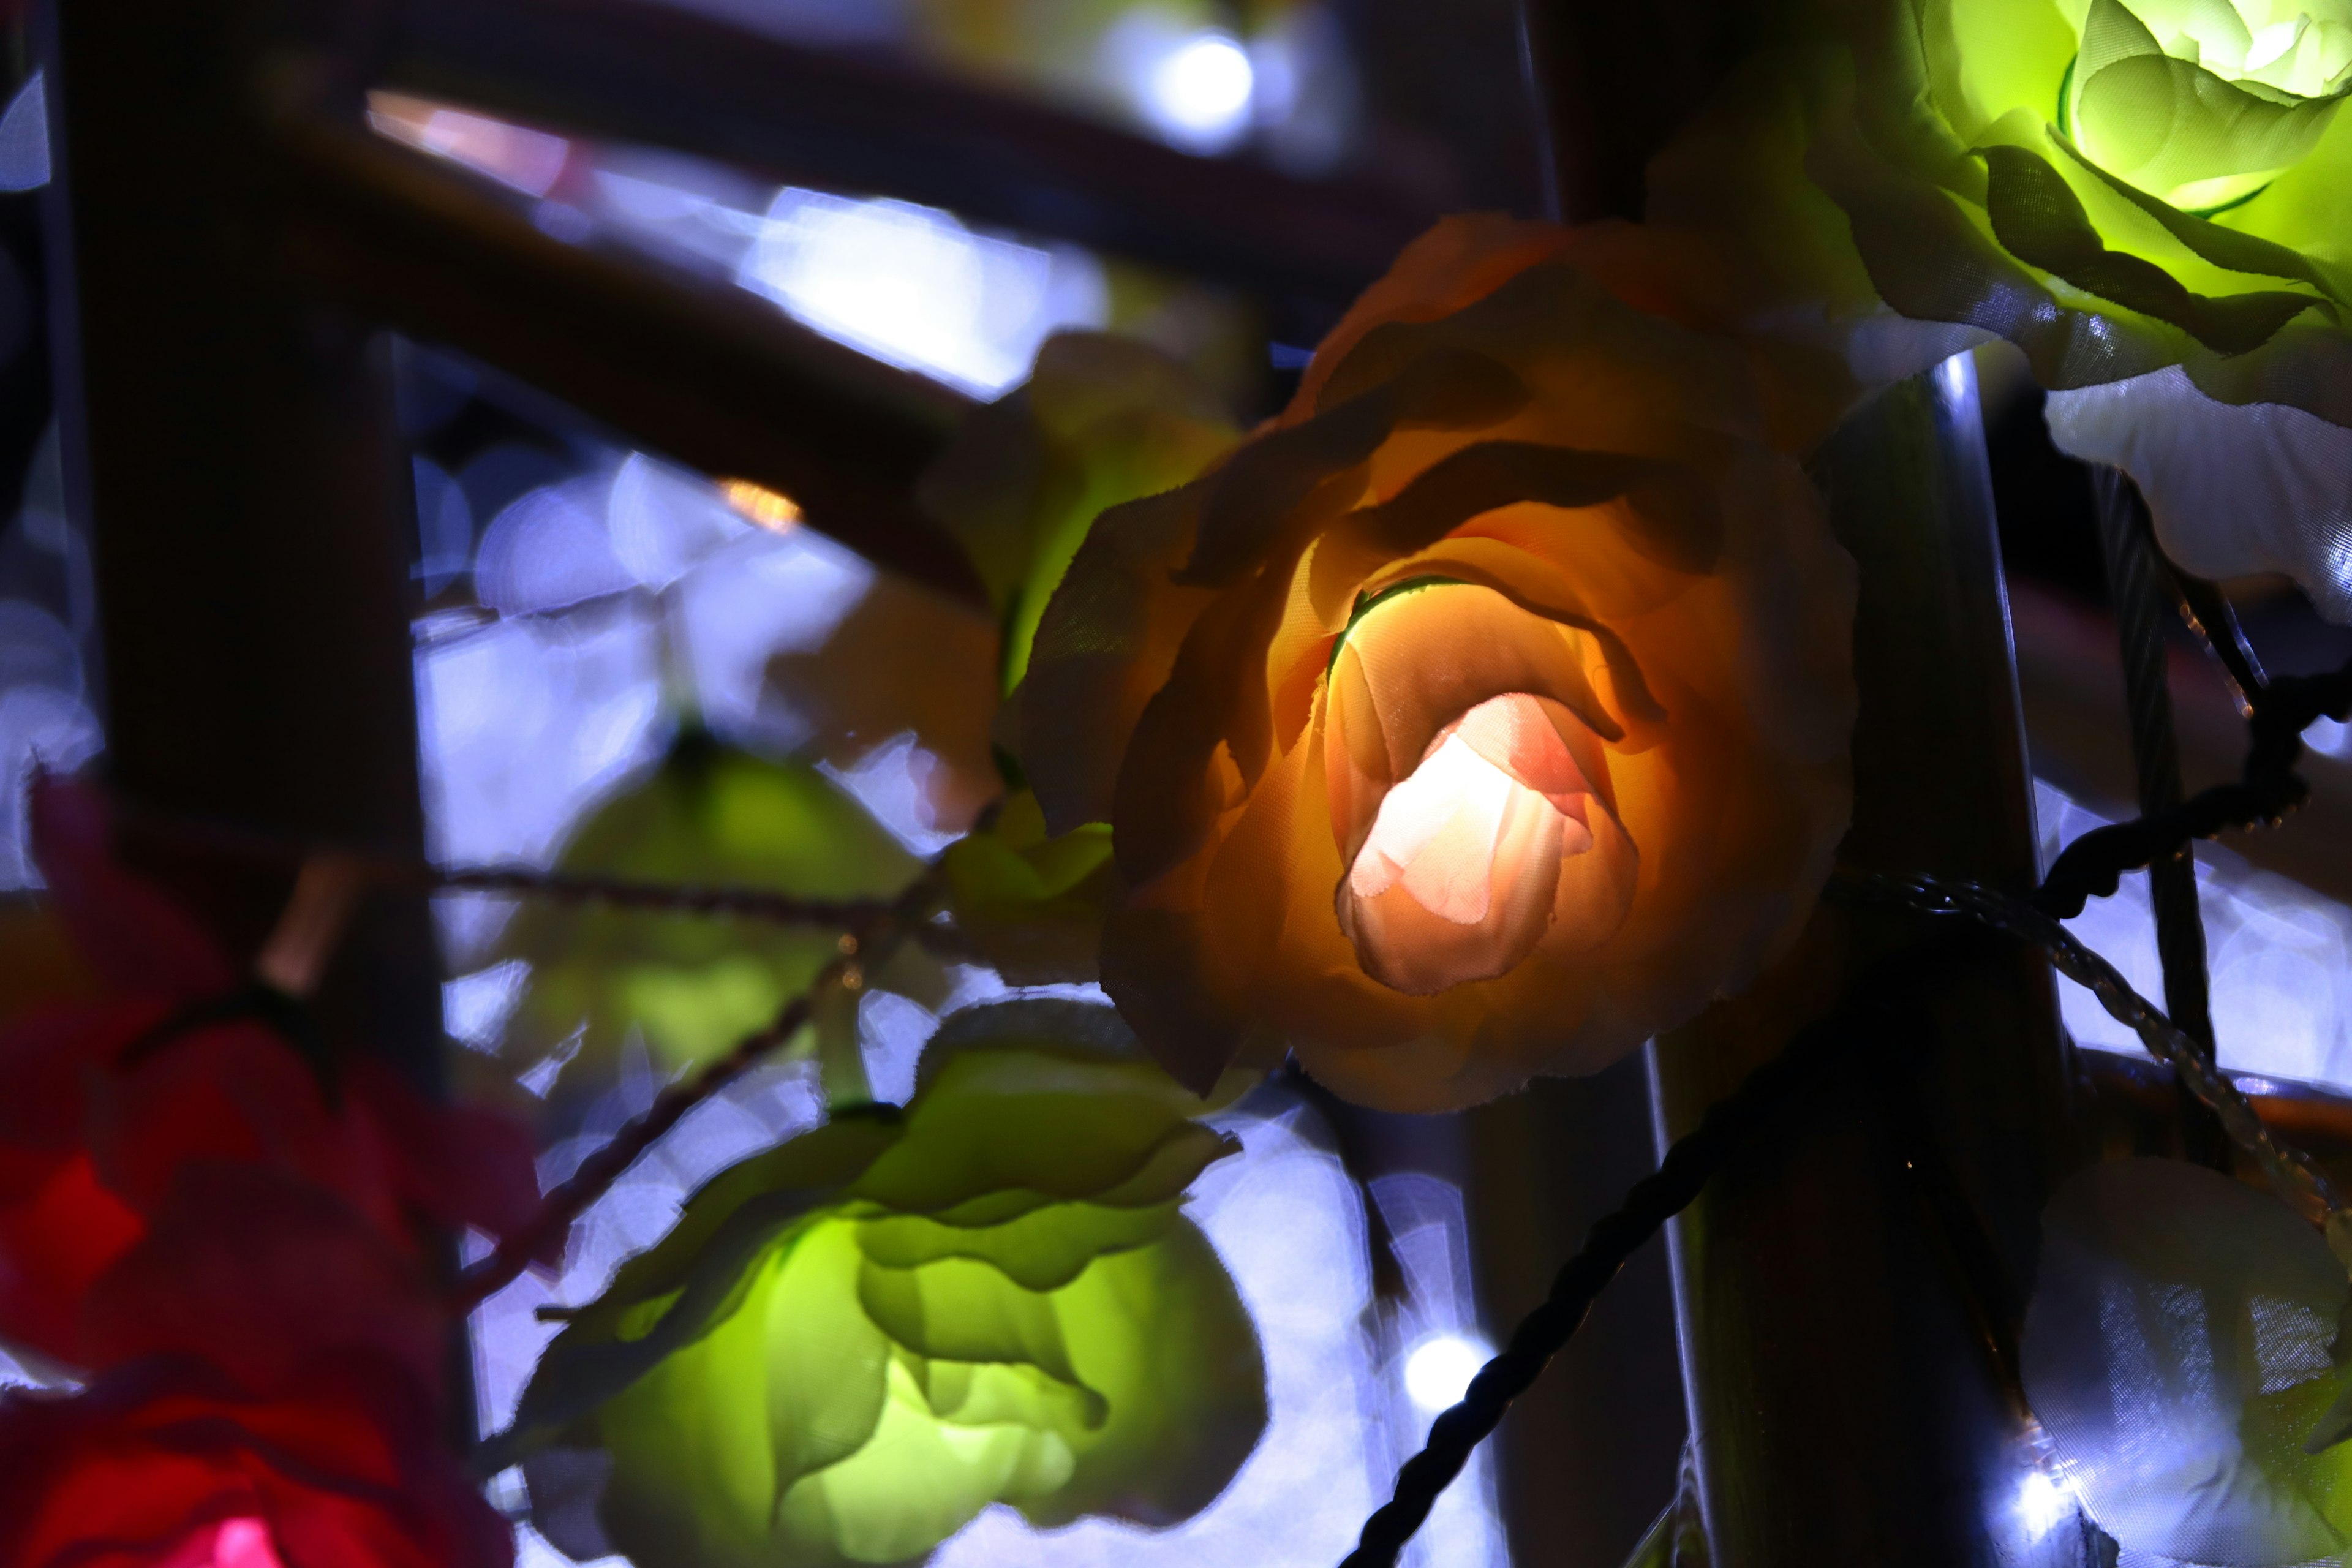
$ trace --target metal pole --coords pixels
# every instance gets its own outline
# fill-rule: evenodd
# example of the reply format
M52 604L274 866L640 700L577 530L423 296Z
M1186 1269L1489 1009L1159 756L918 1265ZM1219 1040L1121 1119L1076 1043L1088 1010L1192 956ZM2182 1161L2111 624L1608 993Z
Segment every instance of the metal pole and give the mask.
M2037 1511L2034 1433L2014 1384L2014 1339L2035 1259L2041 1204L2073 1154L2069 1068L2046 967L2018 951L1990 943L1953 953L1916 997L1916 1027L1883 1044L1884 1064L1830 1091L1790 1139L1735 1162L1674 1227L1673 1254L1688 1406L1717 1566L2073 1564L2085 1560L2086 1527ZM1816 464L1839 535L1862 565L1856 668L1863 704L1855 741L1856 816L1840 858L1855 868L1933 871L2022 892L2036 880L2030 792L1972 366L1965 356L1887 393L1833 438ZM1656 1043L1653 1059L1662 1137L1678 1136L1902 931L1832 908L1819 914L1800 952L1759 994Z
M2168 574L2137 489L2119 470L2103 467L2093 472L2098 523L2119 647L2137 779L2137 805L2143 815L2166 811L2180 803L2184 791L2168 675L2165 626L2173 595L2164 591ZM2185 847L2148 868L2149 891L2163 974L2167 1013L2212 1059L2216 1047L2209 989L2205 940L2192 848ZM2231 1145L2216 1116L2183 1094L2181 1131L2186 1157L2219 1169L2231 1167Z
M58 405L70 505L92 541L106 679L109 773L126 797L157 813L217 817L415 857L424 847L409 619L412 498L393 416L384 342L359 322L308 306L262 262L272 199L247 96L266 31L244 5L159 0L61 0L42 16L56 164L47 206ZM441 1041L437 960L423 897L384 892L359 911L315 1005L331 1031L377 1051L428 1090L435 1086ZM236 939L257 945L279 913L290 879L149 846L131 847ZM470 1428L470 1400L452 1399L453 1426Z
M422 846L407 578L411 504L381 343L362 324L307 306L260 259L271 219L247 95L263 33L243 7L157 0L67 0L49 12L50 98L58 157L49 205L60 417L71 502L92 537L108 689L109 768L118 787L144 805L417 853ZM422 1068L438 1039L436 965L422 903L385 900L369 918L337 994L362 1033ZM236 889L231 924L257 939L276 914L282 879Z

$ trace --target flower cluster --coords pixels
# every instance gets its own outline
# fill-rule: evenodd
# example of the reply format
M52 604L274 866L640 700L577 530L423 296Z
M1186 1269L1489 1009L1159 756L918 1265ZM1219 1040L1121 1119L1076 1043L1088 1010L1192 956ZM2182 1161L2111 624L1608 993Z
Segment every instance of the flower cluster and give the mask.
M1751 979L1804 923L1848 817L1853 571L1802 469L1773 447L1755 367L1736 345L1625 304L1575 261L1590 235L1498 219L1461 219L1418 241L1321 347L1290 409L1197 482L1100 517L1043 619L1023 700L1023 760L1054 829L1108 820L1128 894L1103 932L1101 977L1135 1028L1178 1077L1202 1087L1250 1049L1295 1050L1308 1071L1349 1097L1393 1110L1434 1110L1486 1100L1537 1073L1592 1071Z
M2052 432L2075 456L2124 466L2149 495L2161 542L2179 563L2210 577L2273 570L2291 574L2330 617L2351 619L2352 301L2352 124L2339 111L2352 87L2352 12L2340 4L2221 0L1841 0L1808 13L1807 44L1748 62L1717 104L1653 166L1651 219L1711 251L1748 326L1771 336L1804 328L1839 347L1865 384L1905 374L1958 345L1954 331L2014 342L2049 391Z
M0 1562L19 1568L78 1562L251 1564L501 1564L506 1533L435 1440L449 1321L435 1291L432 1231L466 1225L495 1235L520 1225L538 1202L528 1135L488 1114L430 1106L377 1062L323 1054L294 1000L248 982L185 912L110 859L104 800L88 785L38 782L31 818L51 909L83 964L78 998L54 997L0 1024L0 1344L23 1361L89 1381L80 1393L15 1392L0 1399Z
M992 1502L1008 1502L1042 1525L1097 1513L1161 1524L1191 1515L1221 1491L1265 1422L1263 1368L1250 1321L1213 1251L1179 1209L1192 1178L1236 1146L1196 1120L1205 1106L1151 1065L1107 1009L1067 1003L1011 1003L955 1015L926 1048L921 1084L902 1114L885 1108L847 1115L719 1174L691 1198L667 1239L627 1263L604 1297L575 1312L543 1358L493 1463L542 1451L527 1475L585 1444L610 1458L592 1549L691 1568L899 1562L919 1558Z

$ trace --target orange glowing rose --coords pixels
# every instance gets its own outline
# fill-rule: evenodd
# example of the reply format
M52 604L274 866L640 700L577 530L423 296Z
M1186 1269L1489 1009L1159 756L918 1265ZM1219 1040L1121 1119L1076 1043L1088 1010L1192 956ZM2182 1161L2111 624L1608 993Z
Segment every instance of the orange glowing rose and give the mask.
M1293 1049L1312 1074L1349 1098L1391 1110L1433 1110L1478 1102L1538 1074L1593 1071L1749 982L1804 923L1849 816L1853 571L1801 468L1770 446L1757 369L1740 347L1629 306L1576 265L1592 234L1486 217L1449 220L1411 247L1319 350L1291 407L1192 485L1103 513L1044 617L1022 700L1023 761L1054 832L1108 819L1127 891L1103 935L1102 981L1133 1026L1180 1079L1202 1087L1231 1061Z

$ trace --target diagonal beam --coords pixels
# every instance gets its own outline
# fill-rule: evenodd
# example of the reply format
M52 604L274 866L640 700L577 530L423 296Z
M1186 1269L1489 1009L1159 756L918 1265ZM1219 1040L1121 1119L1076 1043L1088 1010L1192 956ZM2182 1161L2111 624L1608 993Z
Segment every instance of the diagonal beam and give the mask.
M549 392L632 440L707 473L751 480L793 498L810 524L879 564L955 596L978 602L982 594L960 548L915 508L912 482L949 438L969 402L925 379L890 368L794 324L758 300L667 277L650 266L552 239L477 183L326 117L292 111L277 119L271 138L284 182L280 258L310 284L402 331L452 346Z
M383 85L578 132L698 153L791 182L945 205L973 220L1019 228L1246 287L1343 303L1388 267L1396 251L1433 218L1370 187L1292 179L1246 161L1194 157L1088 120L871 56L798 47L645 0L406 0L382 54Z

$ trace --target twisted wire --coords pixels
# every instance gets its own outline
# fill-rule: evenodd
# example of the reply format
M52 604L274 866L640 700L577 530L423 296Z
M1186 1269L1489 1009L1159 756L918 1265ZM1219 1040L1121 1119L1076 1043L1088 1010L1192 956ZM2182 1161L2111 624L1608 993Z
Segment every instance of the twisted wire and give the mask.
M2207 788L2168 810L2093 830L2070 842L2031 901L2036 910L2060 919L2078 915L2090 898L2114 894L2123 877L2197 840L2261 825L2274 826L2308 799L2311 786L2294 769L2303 752L2302 731L2322 716L2341 721L2352 711L2352 661L2336 670L2321 675L2274 677L2258 692L2249 694L2251 742L2241 780Z
M788 1000L767 1025L740 1039L730 1051L693 1077L667 1086L645 1113L622 1127L609 1142L590 1154L567 1180L547 1193L530 1221L499 1241L494 1252L459 1275L446 1303L453 1311L468 1311L562 1244L573 1222L685 1115L756 1067L767 1056L788 1043L812 1018L817 998L832 986L861 986L863 967L882 964L904 941L920 932L938 893L936 861L931 873L920 879L879 916L845 935L840 954L803 991Z
M1581 1249L1559 1271L1547 1300L1519 1322L1505 1350L1486 1364L1459 1402L1439 1415L1422 1451L1400 1468L1391 1500L1371 1515L1342 1568L1390 1568L1471 1454L1580 1326L1595 1300L1636 1249L1692 1201L1730 1156L1861 1042L1864 1012L1884 1008L1875 993L1894 989L1883 977L1831 1017L1808 1028L1670 1148L1656 1172L1635 1184L1620 1208L1593 1226ZM2256 1160L2282 1197L2312 1223L2323 1225L2344 1206L2338 1190L2306 1153L2277 1140L2247 1098L2169 1018L2137 993L2117 971L2036 904L1968 881L1840 870L1824 891L1828 898L1894 908L1929 917L1962 918L2042 950L2060 972L2091 991L2109 1015L2134 1030L2153 1055L2173 1068L2191 1097L2212 1112L2226 1134Z
M2137 805L2142 816L2165 812L2180 805L2182 787L2165 633L2169 574L2158 552L2138 491L2120 470L2105 466L2095 470L2099 527L2116 623L2137 781ZM2207 951L2192 848L2185 846L2154 859L2148 868L2150 898L2168 1013L2210 1061L2216 1052L2210 1009ZM2190 1099L2182 1102L2184 1139L2191 1158L2209 1164L2227 1163L2226 1143L2220 1129Z
M2343 1206L2335 1186L2305 1152L2281 1142L2263 1121L2251 1101L2182 1029L2137 993L2114 967L2035 905L1971 882L1841 871L1827 889L1832 898L1892 906L1931 916L1959 916L2040 948L2061 973L2090 991L2108 1015L2133 1030L2154 1057L2173 1068L2190 1094L2214 1114L2230 1138L2254 1157L2283 1197L2316 1224Z
M1594 1301L1632 1255L1692 1201L1727 1159L1753 1140L1779 1113L1843 1061L1862 1041L1864 1014L1878 1005L1874 987L1801 1033L1781 1054L1757 1068L1733 1093L1708 1110L1698 1127L1671 1146L1656 1171L1634 1184L1621 1207L1593 1224L1581 1248L1556 1275L1546 1300L1519 1321L1507 1346L1475 1376L1461 1401L1437 1415L1423 1450L1400 1468L1391 1500L1370 1516L1342 1568L1390 1568L1479 1443L1492 1434L1514 1400L1526 1392L1581 1325Z

